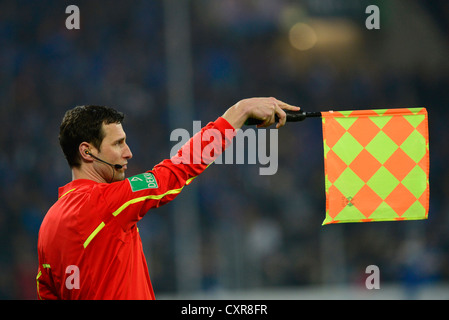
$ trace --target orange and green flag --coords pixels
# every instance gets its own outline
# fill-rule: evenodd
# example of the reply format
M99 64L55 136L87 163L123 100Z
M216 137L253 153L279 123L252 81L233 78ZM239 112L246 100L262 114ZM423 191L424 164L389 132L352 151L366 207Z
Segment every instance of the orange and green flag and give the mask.
M401 108L399 109L389 109L322 112L322 117L325 171L326 215L322 225L336 223L427 219L429 207L429 155L428 116L425 108Z

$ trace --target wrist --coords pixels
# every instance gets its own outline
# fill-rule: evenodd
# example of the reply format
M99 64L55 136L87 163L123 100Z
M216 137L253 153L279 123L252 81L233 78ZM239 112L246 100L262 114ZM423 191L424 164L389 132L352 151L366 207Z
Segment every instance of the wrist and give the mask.
M227 110L223 115L222 117L226 119L236 130L241 128L242 127L249 116L249 110L248 105L242 102L244 101L240 101L234 105Z

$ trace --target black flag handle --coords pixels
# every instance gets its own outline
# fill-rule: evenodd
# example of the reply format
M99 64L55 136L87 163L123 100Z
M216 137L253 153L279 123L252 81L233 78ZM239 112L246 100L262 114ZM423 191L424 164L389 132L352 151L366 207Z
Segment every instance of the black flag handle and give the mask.
M302 110L298 111L296 111L284 110L287 116L286 122L297 122L302 121L306 118L311 117L321 117L321 112L306 112ZM248 118L244 125L257 125L263 123L263 121L261 120L256 119L252 118ZM276 121L276 123L279 119L277 115L275 117Z

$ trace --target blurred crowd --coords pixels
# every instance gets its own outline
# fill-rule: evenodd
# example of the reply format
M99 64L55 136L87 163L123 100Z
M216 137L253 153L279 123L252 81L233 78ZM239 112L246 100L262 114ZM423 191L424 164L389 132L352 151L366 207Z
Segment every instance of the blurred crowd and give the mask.
M213 121L240 99L256 96L272 96L311 111L426 106L429 113L430 153L430 213L427 221L390 222L321 226L325 213L322 136L320 119L311 119L284 127L279 133L279 169L274 176L260 176L257 165L243 164L212 165L194 183L198 191L190 194L186 188L177 200L192 196L197 200L201 246L201 290L289 287L341 283L358 285L364 281L366 266L379 265L382 282L401 282L408 286L432 282L449 282L449 174L446 161L449 157L448 141L449 71L447 61L435 59L435 68L425 54L416 62L412 59L396 68L382 48L391 30L408 30L406 17L399 23L390 19L377 31L366 31L363 18L342 17L354 21L361 36L355 44L329 51L298 51L289 44L288 31L292 17L305 20L308 12L321 9L310 1L208 1L192 0L189 5L193 87L194 120ZM0 198L0 299L36 299L37 239L40 224L47 210L57 199L57 189L71 180L71 174L58 144L59 124L66 110L76 105L89 104L109 105L125 113L124 127L133 156L127 174L132 175L148 170L167 157L174 142L170 141L169 113L167 107L167 62L165 46L163 1L75 1L81 11L81 30L66 30L65 1L0 1ZM148 214L138 225L156 293L176 293L173 207L169 204ZM449 48L448 6L439 0L430 9L420 1L409 1L424 15L412 18L431 26L434 33L443 35L439 48ZM422 48L425 39L415 38L410 53ZM406 33L397 39L409 40L420 35ZM438 42L440 38L425 35L426 40ZM397 53L407 60L407 50ZM385 8L392 17L396 8Z

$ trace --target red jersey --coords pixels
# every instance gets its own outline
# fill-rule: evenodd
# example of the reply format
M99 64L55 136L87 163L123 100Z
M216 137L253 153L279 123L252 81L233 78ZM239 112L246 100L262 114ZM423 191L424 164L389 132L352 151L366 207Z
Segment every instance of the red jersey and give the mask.
M197 176L208 166L229 143L235 134L234 128L224 119L220 117L206 126L183 146L173 158L164 160L149 171L114 183L100 183L85 179L77 179L60 188L58 200L47 213L40 228L38 240L38 252L39 264L37 278L37 293L39 299L155 299L146 261L142 248L142 244L136 224L150 209L158 207L172 200ZM214 155L210 153L205 157L203 150L212 143L208 139L202 140L204 132L210 129L219 133L221 139L215 139ZM198 161L186 161L190 153L194 157ZM197 151L193 146L202 146ZM199 150L203 157L199 160Z

